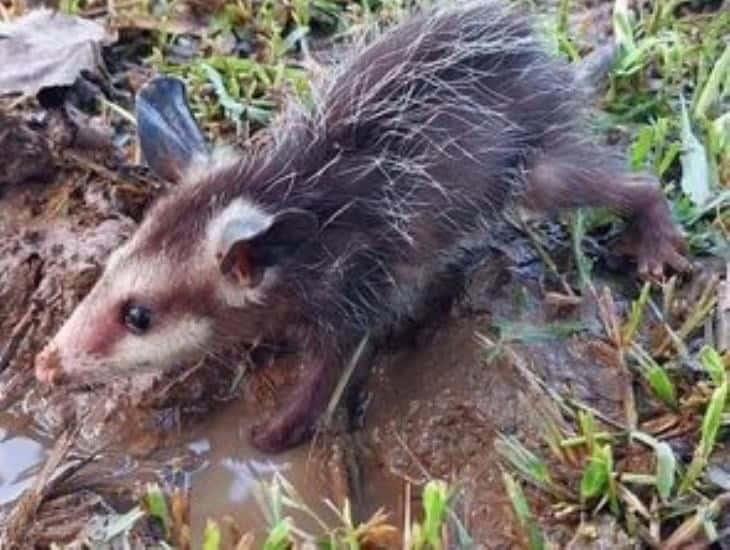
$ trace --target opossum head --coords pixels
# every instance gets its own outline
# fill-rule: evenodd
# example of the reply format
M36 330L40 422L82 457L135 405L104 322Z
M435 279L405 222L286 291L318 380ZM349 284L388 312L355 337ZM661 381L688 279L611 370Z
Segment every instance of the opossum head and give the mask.
M295 251L316 229L316 219L305 211L291 210L272 211L240 195L209 192L211 187L237 175L238 158L212 159L186 106L182 84L172 79L157 79L139 93L137 109L139 137L146 160L157 173L180 183L171 193L152 208L134 235L108 258L103 275L36 359L36 378L44 383L70 379L85 382L164 368L204 356L240 338L255 339L257 330L265 323L267 294L278 282L281 261Z

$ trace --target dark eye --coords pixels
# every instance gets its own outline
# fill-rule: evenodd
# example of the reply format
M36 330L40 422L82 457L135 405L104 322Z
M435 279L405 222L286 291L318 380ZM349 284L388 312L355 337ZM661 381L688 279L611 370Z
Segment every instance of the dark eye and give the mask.
M151 324L151 312L147 307L133 303L125 306L123 310L123 320L126 327L134 334L141 334L147 331Z

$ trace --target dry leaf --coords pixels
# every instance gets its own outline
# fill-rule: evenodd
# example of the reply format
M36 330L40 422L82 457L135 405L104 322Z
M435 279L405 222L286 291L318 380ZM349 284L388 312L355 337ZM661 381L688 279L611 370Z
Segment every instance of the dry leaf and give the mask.
M100 49L102 45L114 43L116 36L94 21L68 15L46 9L32 11L8 23L0 24L0 95L15 94L33 95L46 87L72 85L82 72L104 74L103 63Z

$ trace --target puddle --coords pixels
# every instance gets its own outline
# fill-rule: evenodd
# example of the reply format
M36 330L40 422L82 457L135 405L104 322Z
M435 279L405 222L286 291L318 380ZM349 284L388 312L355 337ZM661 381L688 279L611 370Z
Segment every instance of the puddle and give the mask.
M523 241L508 244L510 257L485 263L469 290L469 298L439 329L425 335L416 346L379 357L369 383L370 396L362 430L327 438L315 451L309 444L276 456L258 454L248 443L249 426L262 407L252 403L250 394L215 407L216 386L228 388L234 372L203 372L155 385L121 394L99 389L89 392L54 391L50 396L40 395L31 373L32 358L89 287L106 255L134 223L129 218L109 212L91 184L85 193L63 195L65 212L56 224L46 218L30 216L27 211L54 212L54 199L64 186L48 187L46 200L25 193L0 200L0 284L0 350L34 303L41 303L10 368L0 371L0 436L0 516L31 482L42 464L55 435L83 410L103 408L89 434L131 437L134 444L126 444L100 470L132 482L164 478L171 463L183 464L190 481L193 540L198 546L207 519L231 516L242 530L262 535L265 521L254 492L259 478L268 479L278 470L295 487L306 504L326 523L336 523L323 498L338 502L345 496L351 497L356 521L364 521L383 506L395 525L402 525L407 504L419 511L418 487L429 478L443 478L463 489L456 510L477 542L489 541L488 548L513 545L511 509L503 493L494 440L499 432L531 437L530 415L521 399L524 382L505 360L486 361L486 352L476 333L493 333L494 323L511 323L514 349L561 393L586 400L610 416L620 403L615 371L600 361L595 335L601 332L591 307L553 312L544 302L538 289L543 267ZM524 327L545 327L558 323L577 323L583 328L560 338L531 335ZM302 514L292 514L299 528L318 531L316 521ZM406 503L406 483L414 484L412 502ZM143 393L152 391L152 398L146 406ZM22 402L25 415L16 414Z
M14 429L16 422L6 414L0 414L0 511L18 498L23 491L32 485L34 478L44 463L47 456L47 448L45 442L32 438L26 430L17 431Z
M300 493L305 501L319 514L328 519L329 512L321 501L324 493L319 477L318 463L309 458L309 447L303 446L288 452L276 455L263 455L250 446L248 439L248 429L251 423L247 418L248 413L242 399L229 404L196 427L192 434L192 440L186 447L192 452L199 453L205 457L205 466L191 476L191 525L193 533L194 546L200 543L207 518L221 518L227 515L232 517L244 532L251 531L259 537L265 532L265 518L255 496L259 480L270 480L275 472L280 472ZM315 521L301 514L294 516L298 525L304 529L316 529Z

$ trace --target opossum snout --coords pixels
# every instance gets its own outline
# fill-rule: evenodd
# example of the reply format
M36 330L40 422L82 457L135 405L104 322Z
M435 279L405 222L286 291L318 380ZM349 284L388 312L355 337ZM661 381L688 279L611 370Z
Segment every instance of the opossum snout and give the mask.
M50 344L35 357L35 376L38 381L44 384L56 384L62 381L63 375L61 364L61 357L57 348L54 345Z

